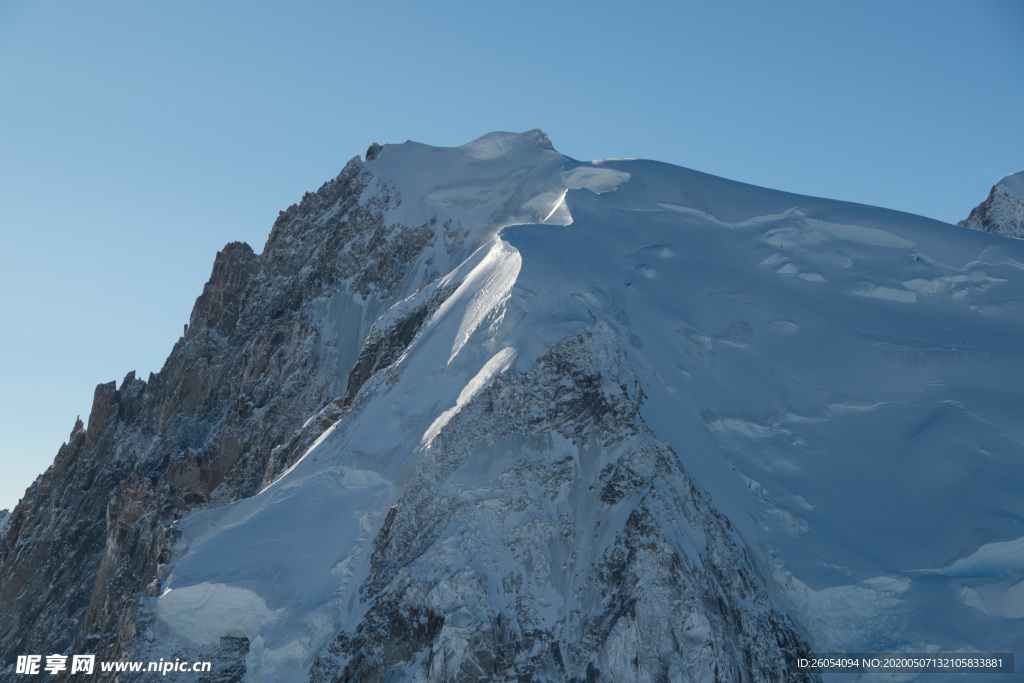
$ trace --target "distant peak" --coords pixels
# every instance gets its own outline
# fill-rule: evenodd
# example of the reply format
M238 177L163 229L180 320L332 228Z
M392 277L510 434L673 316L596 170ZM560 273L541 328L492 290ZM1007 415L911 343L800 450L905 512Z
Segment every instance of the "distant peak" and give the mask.
M539 129L534 129L523 134L525 136L531 137L535 143L544 148L554 150L554 148L547 134L538 128Z
M1005 190L1011 195L1024 200L1024 171L1018 173L1006 176L996 184L995 188L1001 188Z
M1004 177L993 187L988 196L983 202L973 209L967 219L959 222L961 226L1016 238L1024 238L1024 171Z

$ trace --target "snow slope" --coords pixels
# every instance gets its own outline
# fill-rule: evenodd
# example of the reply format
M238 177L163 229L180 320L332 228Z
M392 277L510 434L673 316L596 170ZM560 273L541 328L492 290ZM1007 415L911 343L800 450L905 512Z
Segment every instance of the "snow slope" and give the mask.
M749 615L789 614L812 651L1024 651L1024 420L1024 351L1024 244L902 213L756 188L654 161L617 160L583 163L560 156L541 132L491 134L458 148L387 144L363 169L394 187L402 202L387 218L411 226L436 219L436 233L405 281L403 303L370 316L381 330L422 304L429 312L406 351L364 383L349 412L315 442L302 459L257 496L187 518L156 600L151 637L174 638L185 648L210 646L226 635L248 638L247 681L308 680L310 667L355 666L351 640L372 626L376 609L394 594L444 613L444 626L408 658L407 679L440 680L473 659L471 639L457 627L496 623L497 615L569 635L574 613L601 614L586 590L634 515L654 494L601 508L596 487L607 482L599 467L632 467L654 492L696 490L697 520L655 529L694 566L749 567L755 585ZM564 366L601 379L596 396L634 416L599 426L566 417L573 432L500 397L520 380L537 396L557 385L550 354L574 340L583 346ZM721 654L707 654L715 619L650 596L660 622L635 627L645 635L682 627L698 646L692 662L657 648L671 676L692 675ZM631 671L625 663L641 647L617 620L595 659L607 676ZM533 607L509 606L502 576L526 577ZM666 474L635 454L665 447L682 469ZM413 554L387 549L397 529L428 540ZM638 584L662 582L653 560L635 561ZM337 304L325 302L321 330L341 335ZM568 483L530 483L539 471ZM599 520L608 533L582 533ZM339 368L339 394L350 368Z

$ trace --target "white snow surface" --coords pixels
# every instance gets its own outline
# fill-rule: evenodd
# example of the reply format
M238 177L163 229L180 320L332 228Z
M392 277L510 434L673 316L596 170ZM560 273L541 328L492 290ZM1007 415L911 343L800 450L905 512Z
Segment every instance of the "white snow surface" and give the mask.
M996 186L1005 190L1011 195L1024 202L1024 172L1020 172L1012 175L1008 175L998 182Z
M225 634L249 637L248 681L307 681L310 663L341 628L354 626L366 609L357 590L368 574L374 537L431 443L468 401L498 374L524 371L555 342L599 324L615 333L646 396L640 413L658 438L671 444L685 467L733 524L780 604L789 611L814 651L1024 652L1024 321L1024 244L907 214L753 187L666 164L640 160L575 161L558 154L539 130L522 134L494 133L454 149L415 144L389 145L364 169L395 185L403 200L390 219L410 224L451 221L465 234L465 255L438 241L420 257L424 264L405 294L415 293L431 270L459 287L430 318L403 357L364 386L354 408L273 485L252 498L181 521L187 549L174 560L161 597L152 601L158 630L187 642L212 643ZM322 330L342 334L337 316L349 303L324 306ZM491 472L509 469L518 452L491 452ZM341 387L351 367L338 368Z

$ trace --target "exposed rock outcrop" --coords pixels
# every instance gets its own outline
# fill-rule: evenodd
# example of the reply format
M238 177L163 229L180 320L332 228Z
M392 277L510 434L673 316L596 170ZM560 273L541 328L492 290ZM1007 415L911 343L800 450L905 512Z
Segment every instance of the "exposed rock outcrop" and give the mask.
M957 224L961 226L1016 238L1024 238L1024 172L1005 177L992 188L987 198L972 210L968 218Z
M623 370L622 351L600 330L563 341L540 359L529 373L502 375L465 407L439 433L399 503L392 508L375 542L371 574L359 592L370 609L354 629L343 631L313 666L312 681L412 680L423 681L502 680L653 680L810 681L792 666L806 648L789 619L774 606L762 582L733 535L730 523L716 512L707 494L685 473L671 447L655 440L638 413L643 397L637 381Z

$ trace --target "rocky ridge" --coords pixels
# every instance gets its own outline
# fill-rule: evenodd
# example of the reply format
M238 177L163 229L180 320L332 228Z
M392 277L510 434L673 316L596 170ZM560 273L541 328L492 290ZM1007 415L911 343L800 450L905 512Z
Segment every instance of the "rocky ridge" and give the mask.
M138 596L157 587L157 568L169 556L165 530L173 521L196 511L254 495L299 455L295 445L305 443L307 420L319 431L335 418L349 387L337 385L335 367L354 365L357 356L319 329L322 309L341 299L355 302L356 314L348 322L350 335L357 338L373 323L361 310L389 307L410 267L434 233L431 225L410 226L384 222L386 211L401 202L393 190L366 173L357 157L334 179L279 215L262 255L242 243L231 243L217 254L210 280L197 300L183 337L175 344L162 370L143 381L130 372L119 386L114 382L98 385L87 426L79 420L49 469L32 485L6 522L0 546L0 643L5 679L12 674L16 655L31 652L89 652L101 659L117 659L136 630L133 612ZM351 381L354 392L363 376Z

